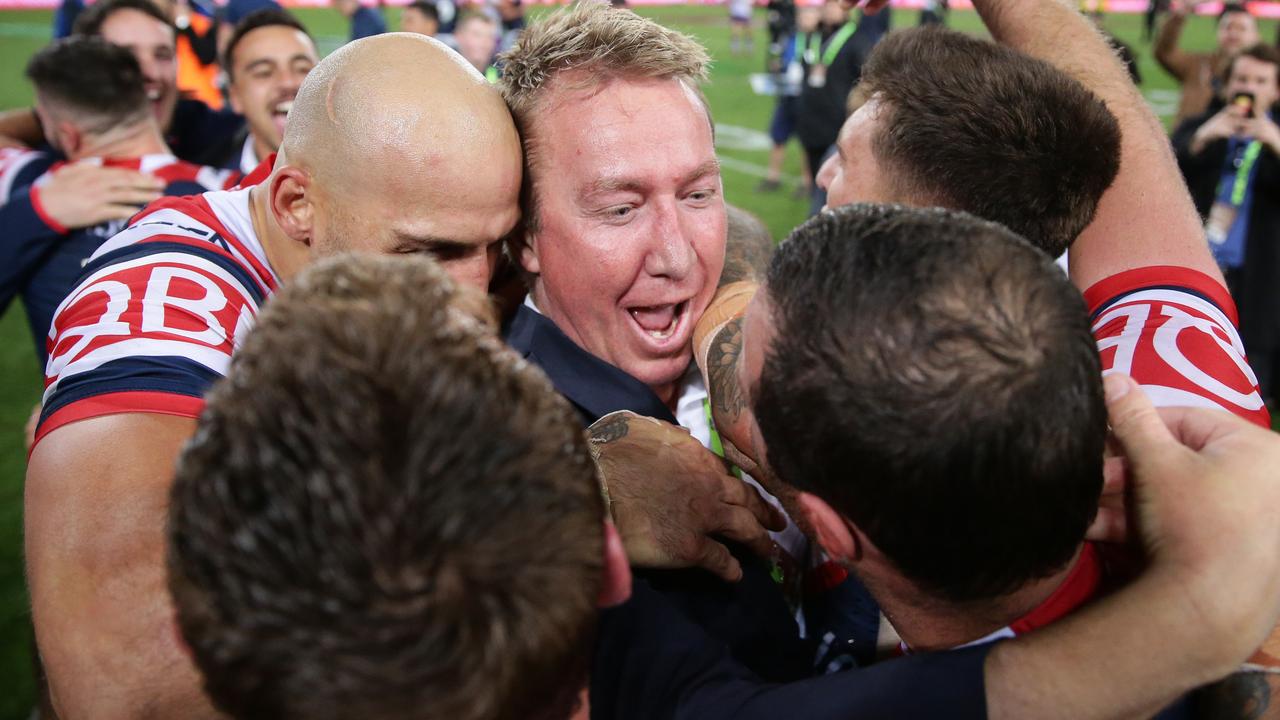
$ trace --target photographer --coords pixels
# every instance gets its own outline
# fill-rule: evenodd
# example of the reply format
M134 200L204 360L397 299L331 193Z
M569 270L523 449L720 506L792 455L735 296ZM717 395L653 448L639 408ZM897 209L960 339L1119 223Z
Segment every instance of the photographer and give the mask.
M1226 106L1185 120L1172 136L1180 166L1198 210L1206 224L1206 236L1239 308L1241 334L1264 397L1271 401L1277 349L1280 344L1280 322L1272 310L1280 300L1280 254L1273 239L1280 235L1280 132L1271 109L1280 97L1280 54L1270 46L1259 44L1244 50L1228 64L1225 89Z

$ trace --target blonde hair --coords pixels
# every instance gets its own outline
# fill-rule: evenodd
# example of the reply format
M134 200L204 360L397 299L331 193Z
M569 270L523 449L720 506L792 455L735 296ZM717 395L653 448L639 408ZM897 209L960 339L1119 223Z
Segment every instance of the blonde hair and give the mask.
M502 56L502 74L500 88L521 134L527 168L533 167L536 154L533 144L533 119L549 94L556 88L565 87L564 75L572 71L575 78L569 88L585 90L619 78L638 79L678 79L697 92L708 76L709 56L704 47L692 37L664 27L633 12L593 0L583 0L553 13L526 28L514 46ZM533 201L532 176L528 171L523 195L526 227L536 230L537 216Z

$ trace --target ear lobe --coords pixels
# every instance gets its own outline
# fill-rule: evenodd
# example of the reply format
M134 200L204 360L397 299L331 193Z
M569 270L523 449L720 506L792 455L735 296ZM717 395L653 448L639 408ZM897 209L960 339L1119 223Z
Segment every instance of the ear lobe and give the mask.
M289 238L309 247L311 245L314 221L314 204L312 200L310 177L299 168L287 166L278 171L271 177L269 189L271 211L278 225Z
M849 521L823 500L807 492L802 492L797 495L797 501L806 520L815 533L819 544L834 560L846 562L856 562L862 555L860 543L851 530Z
M597 603L599 607L604 608L620 605L630 597L632 589L632 578L629 563L619 533L611 520L604 520L604 559L601 587Z
M540 265L536 248L537 239L535 234L530 232L526 232L518 243L520 264L526 272L533 274L540 274Z

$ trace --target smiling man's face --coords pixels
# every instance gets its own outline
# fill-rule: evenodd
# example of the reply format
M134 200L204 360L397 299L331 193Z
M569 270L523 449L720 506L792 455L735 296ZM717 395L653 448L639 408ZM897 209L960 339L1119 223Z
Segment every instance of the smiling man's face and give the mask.
M532 295L539 309L580 346L649 385L668 402L676 382L689 367L693 326L713 296L724 261L726 221L721 182L708 113L696 92L678 79L617 79L586 91L571 86L552 92L534 126L535 152L532 171L538 219L520 258L526 270L536 275Z

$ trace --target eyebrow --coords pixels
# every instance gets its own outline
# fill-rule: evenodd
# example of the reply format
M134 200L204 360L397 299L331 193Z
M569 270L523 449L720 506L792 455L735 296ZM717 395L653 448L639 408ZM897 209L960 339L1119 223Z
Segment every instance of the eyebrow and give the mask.
M642 192L645 187L644 183L622 177L607 177L595 180L588 184L584 195L588 197L600 194L606 194L614 192ZM680 181L679 185L682 186L708 175L720 173L720 164L718 160L713 158L704 162L685 175Z
M256 67L267 65L273 65L277 63L274 58L260 58L247 63L243 70L246 72L250 72ZM298 53L286 60L284 64L290 65L299 61L304 61L314 63L310 57L303 53Z
M394 232L397 239L402 243L414 245L429 250L440 250L467 249L472 248L471 244L448 238L428 235L424 236L411 234L398 230Z

